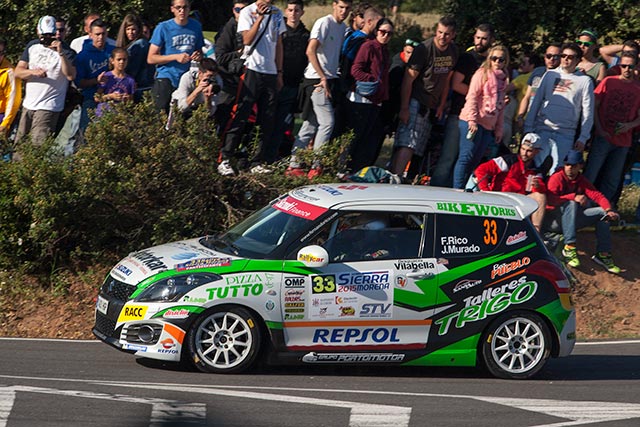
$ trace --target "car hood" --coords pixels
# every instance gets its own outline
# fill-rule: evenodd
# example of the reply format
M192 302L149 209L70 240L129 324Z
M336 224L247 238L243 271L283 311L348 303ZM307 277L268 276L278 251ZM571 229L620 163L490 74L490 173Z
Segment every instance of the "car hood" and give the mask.
M184 271L202 268L211 268L229 266L233 260L243 259L241 258L210 249L199 243L200 238L163 244L132 253L118 263L111 271L112 276L125 283L135 285L143 280L156 274L168 270Z

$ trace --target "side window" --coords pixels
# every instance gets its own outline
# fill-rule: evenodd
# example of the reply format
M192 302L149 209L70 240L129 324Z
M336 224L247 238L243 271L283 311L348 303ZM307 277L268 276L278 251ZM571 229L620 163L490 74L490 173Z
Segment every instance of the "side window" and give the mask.
M437 214L436 220L435 257L449 258L477 256L484 256L494 251L502 241L507 227L507 220L499 218L479 217L457 215Z
M388 259L418 258L424 219L422 214L386 212L346 212L320 229L314 236L307 240L306 244L316 244L324 247L328 251L330 263L368 261Z

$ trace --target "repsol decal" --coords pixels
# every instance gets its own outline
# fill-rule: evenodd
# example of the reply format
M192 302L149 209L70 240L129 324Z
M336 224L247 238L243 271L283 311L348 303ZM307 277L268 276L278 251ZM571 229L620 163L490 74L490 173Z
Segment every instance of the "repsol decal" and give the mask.
M398 332L398 328L366 328L362 329L358 328L336 328L332 329L315 329L313 337L313 343L335 344L352 343L396 343L401 342L397 336Z
M489 215L494 216L499 216L516 217L517 213L515 209L490 205L475 203L438 202L436 205L436 209L440 211L476 216L485 216Z
M439 326L438 335L443 335L447 333L452 325L459 329L464 327L468 323L483 320L490 316L497 314L505 310L512 305L521 304L529 300L535 295L538 286L536 281L528 281L518 285L511 293L504 292L509 285L492 289L488 295L483 292L481 296L482 302L476 305L467 306L461 310L448 315L435 321L434 324ZM493 290L498 290L503 291L494 295ZM472 299L464 299L467 301Z
M131 255L131 257L140 261L148 268L153 271L163 269L167 269L167 267L162 260L164 258L155 255L148 250L144 250L138 252Z

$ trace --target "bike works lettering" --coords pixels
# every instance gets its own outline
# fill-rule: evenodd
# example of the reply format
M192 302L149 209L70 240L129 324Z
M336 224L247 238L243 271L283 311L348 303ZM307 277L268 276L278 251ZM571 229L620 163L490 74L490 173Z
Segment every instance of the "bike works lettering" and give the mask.
M162 260L163 257L155 256L149 251L144 250L133 254L132 253L131 257L140 261L148 268L153 271L163 269L167 269L167 267Z
M512 293L502 292L495 295L491 292L481 295L482 302L480 304L468 306L457 312L452 313L434 322L435 325L439 325L438 335L443 335L447 333L451 325L455 325L458 329L464 327L466 323L483 320L490 316L497 314L505 310L512 305L521 304L531 299L536 292L537 288L537 283L532 281L521 283ZM496 288L502 290L504 287Z
M486 216L517 217L516 209L476 203L437 202L436 205L437 210L442 211L467 215L476 216Z

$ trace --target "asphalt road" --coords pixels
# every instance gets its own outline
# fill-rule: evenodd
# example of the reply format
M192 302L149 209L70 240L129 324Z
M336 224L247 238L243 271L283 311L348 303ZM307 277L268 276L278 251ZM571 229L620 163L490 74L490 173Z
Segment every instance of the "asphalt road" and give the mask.
M494 426L640 426L640 340L577 345L571 358L551 359L538 379L526 381L497 380L473 369L413 368L281 367L269 367L247 375L211 375L186 370L177 365L144 360L122 353L98 342L82 341L7 339L0 338L0 427L69 426L132 426L136 427L201 426L368 426Z

